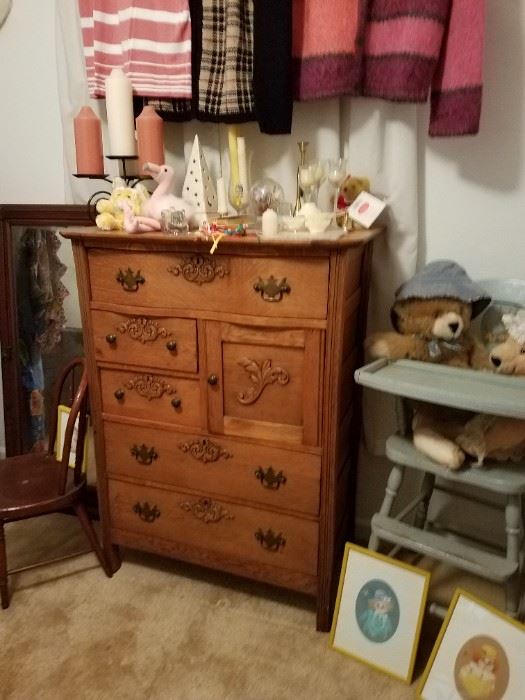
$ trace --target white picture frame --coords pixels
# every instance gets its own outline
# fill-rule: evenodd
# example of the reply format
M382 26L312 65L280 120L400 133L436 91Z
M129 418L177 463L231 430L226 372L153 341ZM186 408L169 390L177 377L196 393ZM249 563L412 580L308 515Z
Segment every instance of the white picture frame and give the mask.
M346 543L329 643L332 649L343 653L406 683L411 683L428 591L430 572L351 543Z
M348 216L366 229L370 228L385 208L387 203L366 191L362 191L347 209Z
M525 696L525 626L462 588L457 588L454 594L439 634L416 691L416 697L420 700L472 700L477 697L486 700L510 700Z

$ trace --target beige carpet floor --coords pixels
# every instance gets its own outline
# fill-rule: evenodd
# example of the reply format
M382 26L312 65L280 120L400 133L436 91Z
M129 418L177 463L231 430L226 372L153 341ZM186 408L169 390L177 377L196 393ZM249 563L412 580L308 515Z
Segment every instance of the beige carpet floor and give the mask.
M306 597L145 553L124 551L124 564L112 579L106 579L93 554L13 575L10 580L12 595L10 609L0 612L0 699L7 700L78 698L83 699L258 700L401 700L414 697L414 688L430 652L441 621L429 615L425 620L412 688L328 648L328 635L316 632L314 604ZM6 530L10 568L23 566L36 559L85 547L74 517L56 515L9 525ZM446 605L454 588L459 583L495 605L503 604L503 592L486 582L459 576L457 572L422 561L422 566L435 566L430 596Z

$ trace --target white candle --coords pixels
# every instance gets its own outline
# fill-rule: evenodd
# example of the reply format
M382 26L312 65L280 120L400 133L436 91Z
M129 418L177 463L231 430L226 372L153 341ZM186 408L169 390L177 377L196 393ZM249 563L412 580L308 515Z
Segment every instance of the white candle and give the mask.
M136 155L135 127L134 122L132 92L131 82L120 67L112 70L105 83L107 116L110 145L110 155L125 156Z
M247 163L246 154L245 137L237 137L237 151L238 157L239 177L239 181L243 188L243 199L247 202L248 190L248 180Z
M216 180L217 198L218 203L217 208L219 214L226 214L228 211L225 183L224 179L225 178L221 177Z
M268 208L263 212L262 217L262 236L273 236L277 235L278 229L278 217L277 212L270 208Z

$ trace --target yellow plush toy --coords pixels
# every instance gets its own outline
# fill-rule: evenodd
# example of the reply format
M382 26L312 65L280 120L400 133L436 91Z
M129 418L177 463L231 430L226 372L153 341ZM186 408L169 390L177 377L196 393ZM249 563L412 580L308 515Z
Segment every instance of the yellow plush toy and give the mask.
M133 187L129 187L118 184L114 187L109 198L99 200L96 205L96 209L98 214L95 220L97 227L103 230L122 230L124 227L124 211L122 206L123 202L127 202L131 205L134 215L140 215L144 204L150 196L148 190L140 183Z

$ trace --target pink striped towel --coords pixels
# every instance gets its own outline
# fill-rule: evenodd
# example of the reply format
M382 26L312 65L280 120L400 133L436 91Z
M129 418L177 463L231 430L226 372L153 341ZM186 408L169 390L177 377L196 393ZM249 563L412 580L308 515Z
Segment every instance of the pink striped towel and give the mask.
M182 98L190 98L192 94L191 71L191 21L188 0L78 0L89 90L91 97L105 97L105 80L113 68L121 67L131 80L134 94L140 96Z

